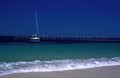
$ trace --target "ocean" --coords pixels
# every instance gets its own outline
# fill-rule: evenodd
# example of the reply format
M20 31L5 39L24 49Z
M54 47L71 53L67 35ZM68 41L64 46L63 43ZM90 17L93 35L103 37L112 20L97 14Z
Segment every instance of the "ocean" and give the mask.
M47 43L32 44L30 43L3 43L5 44L0 44L0 76L6 75L8 74L19 73L38 72L50 72L61 71L70 70L83 69L99 67L108 66L120 65L120 44L118 43L87 43L71 44L67 44Z

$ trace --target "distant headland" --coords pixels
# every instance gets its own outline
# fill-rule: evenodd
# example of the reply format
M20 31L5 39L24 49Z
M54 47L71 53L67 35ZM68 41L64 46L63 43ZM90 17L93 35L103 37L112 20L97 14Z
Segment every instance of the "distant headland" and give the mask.
M113 38L106 36L40 36L39 39L40 37L40 42L51 43L82 43L87 42L85 43L90 42L107 42L116 43L120 43L120 38ZM32 36L0 36L0 43L15 43L13 42L17 43L15 42L22 43L30 43L30 37Z

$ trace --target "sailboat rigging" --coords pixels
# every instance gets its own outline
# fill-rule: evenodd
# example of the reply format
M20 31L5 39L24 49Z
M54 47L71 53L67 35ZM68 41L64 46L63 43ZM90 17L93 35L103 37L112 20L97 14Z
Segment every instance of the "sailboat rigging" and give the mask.
M31 42L36 43L40 42L39 33L38 26L38 22L37 11L36 13L36 33L35 34L31 36L30 41Z

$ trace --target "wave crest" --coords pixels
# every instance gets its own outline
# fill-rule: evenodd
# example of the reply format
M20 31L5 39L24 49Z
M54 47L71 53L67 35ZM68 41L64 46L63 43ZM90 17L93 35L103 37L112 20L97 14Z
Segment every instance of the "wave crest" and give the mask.
M4 62L0 62L0 76L7 75L7 74L20 73L35 72L48 72L59 71L70 70L81 69L92 68L96 67L109 66L120 65L120 57L117 57L113 58L105 58L95 59L93 58L85 60L75 59L67 59L59 60L43 61L37 60L29 62L21 62L23 61L17 62L7 62L9 63Z

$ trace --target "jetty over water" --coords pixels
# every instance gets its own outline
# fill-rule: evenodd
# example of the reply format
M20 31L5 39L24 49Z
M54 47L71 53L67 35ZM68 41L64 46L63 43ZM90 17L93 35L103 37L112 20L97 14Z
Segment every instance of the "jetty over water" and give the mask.
M111 42L114 43L112 42L119 43L120 43L120 38L113 38L105 36L40 36L40 42L51 43L76 43L91 42ZM30 43L30 37L32 36L0 36L0 43L12 43L17 42L20 43L18 42L23 43Z

